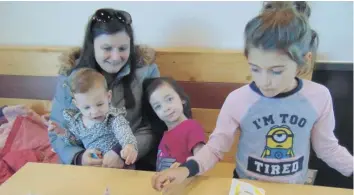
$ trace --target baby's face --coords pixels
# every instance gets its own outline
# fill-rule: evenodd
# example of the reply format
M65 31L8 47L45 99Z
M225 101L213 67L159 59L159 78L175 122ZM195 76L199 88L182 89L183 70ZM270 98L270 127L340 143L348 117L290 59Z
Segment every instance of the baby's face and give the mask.
M92 120L95 121L102 121L104 120L106 115L109 110L109 104L111 100L111 91L107 92L105 88L101 85L97 84L97 85L85 93L78 93L74 95L75 100L74 100L76 105L86 119Z

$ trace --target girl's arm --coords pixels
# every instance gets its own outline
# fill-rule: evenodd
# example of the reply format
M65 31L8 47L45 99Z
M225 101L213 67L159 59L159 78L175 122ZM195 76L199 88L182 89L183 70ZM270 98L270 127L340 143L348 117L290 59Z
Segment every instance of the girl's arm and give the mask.
M197 151L200 151L205 144L206 143L199 143L194 147L192 153L193 151L193 155L195 155L199 152Z
M236 131L239 126L238 122L233 115L235 106L235 101L232 97L228 96L225 101L222 107L216 123L216 128L210 136L209 141L193 156L189 158L187 162L180 165L188 168L190 173L189 177L199 174L200 175L207 171L213 167L223 158L223 154L227 152L231 149L235 137Z
M312 130L311 139L314 150L319 158L320 158L330 166L338 171L342 174L346 176L350 176L353 172L353 156L349 153L347 149L339 144L337 139L334 134L335 124L335 120L332 103L332 99L328 90L325 96L326 101L325 105L321 114L319 118L315 124Z

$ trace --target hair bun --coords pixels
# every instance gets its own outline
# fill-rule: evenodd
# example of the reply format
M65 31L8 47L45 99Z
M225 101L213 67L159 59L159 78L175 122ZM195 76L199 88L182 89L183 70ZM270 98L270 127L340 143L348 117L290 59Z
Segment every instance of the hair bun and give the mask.
M306 1L295 1L294 4L296 8L296 10L300 13L304 14L307 18L309 18L311 14L311 9L309 5Z
M263 3L263 7L262 11L264 12L275 11L279 11L289 9L293 9L299 13L304 15L308 18L310 17L311 13L311 9L309 5L306 1L266 1Z
M265 1L263 4L263 12L270 11L279 11L284 9L293 8L294 6L293 2L291 1Z
M294 18L296 14L296 11L293 3L291 2L287 2L281 1L283 2L265 2L262 12L261 17L263 21L264 27L267 28L277 26L284 26L289 24Z

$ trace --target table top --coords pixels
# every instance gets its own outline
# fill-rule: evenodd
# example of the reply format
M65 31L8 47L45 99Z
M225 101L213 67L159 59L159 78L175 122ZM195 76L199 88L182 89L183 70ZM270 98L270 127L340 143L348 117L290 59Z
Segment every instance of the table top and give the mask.
M161 193L154 190L151 186L151 178L154 173L152 172L129 170L123 170L95 167L88 167L54 164L28 163L2 185L0 187L0 195L27 195L31 193L34 195L77 195L81 194L88 195L104 195L105 187L109 187L111 195L161 195ZM216 195L228 195L232 179L230 178L222 178L199 176L192 179L177 188L171 194L186 195ZM341 195L352 195L354 190L315 186L286 184L266 183L257 181L241 180L255 185L264 189L268 195L298 195L302 194Z

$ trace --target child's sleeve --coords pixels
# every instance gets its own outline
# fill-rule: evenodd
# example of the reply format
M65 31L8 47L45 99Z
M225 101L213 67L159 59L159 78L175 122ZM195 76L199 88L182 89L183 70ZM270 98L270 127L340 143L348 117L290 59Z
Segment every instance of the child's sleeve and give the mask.
M314 125L312 132L311 139L314 150L319 158L320 158L330 166L338 171L342 174L346 176L350 176L353 172L353 157L345 147L339 145L338 140L334 134L335 124L335 120L332 103L332 99L330 94L328 90L327 91L324 97L325 97L325 104L320 115L318 119Z
M63 136L63 138L64 142L68 145L77 145L81 146L83 145L81 141L81 140L78 139L70 130L70 128L68 128Z
M63 116L64 118L67 122L67 128L65 129L64 130L63 134L58 134L58 136L62 137L64 142L68 145L78 145L82 146L83 145L80 139L77 138L73 132L76 130L75 126L72 121L73 119L74 112L71 110L64 110L63 112Z
M187 132L188 134L187 138L188 150L192 152L193 152L194 147L198 144L201 143L205 144L206 140L205 139L205 133L203 127L197 122L193 120L191 120L189 131Z
M112 125L113 125L112 128L116 138L123 149L127 144L133 144L135 148L137 152L138 150L137 145L137 141L130 127L129 123L123 114L118 114L114 119Z
M200 175L212 168L216 163L222 159L224 154L230 150L235 138L236 131L239 126L239 122L235 119L235 106L235 96L231 96L229 95L226 99L221 109L216 123L216 127L211 135L210 134L209 140L203 148L199 150L197 154L188 158L187 162L184 163L180 166L188 167L190 174L189 176Z

